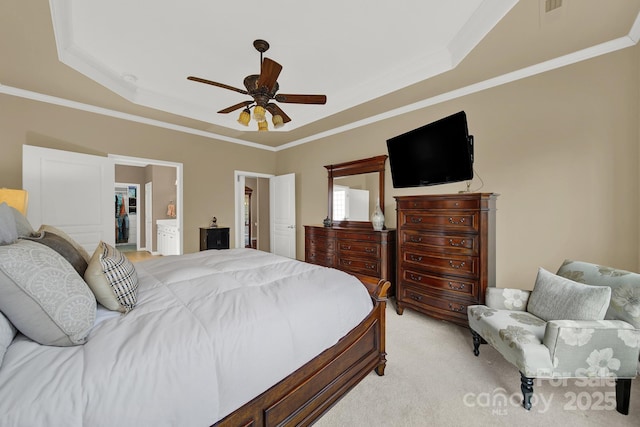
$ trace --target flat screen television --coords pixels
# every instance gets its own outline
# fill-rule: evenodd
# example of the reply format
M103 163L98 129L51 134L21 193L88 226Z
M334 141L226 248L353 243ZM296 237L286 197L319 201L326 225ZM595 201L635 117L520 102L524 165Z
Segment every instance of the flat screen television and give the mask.
M470 180L473 178L473 136L468 134L466 114L463 110L452 115L387 140L387 144L391 174L394 188L400 188L426 186Z

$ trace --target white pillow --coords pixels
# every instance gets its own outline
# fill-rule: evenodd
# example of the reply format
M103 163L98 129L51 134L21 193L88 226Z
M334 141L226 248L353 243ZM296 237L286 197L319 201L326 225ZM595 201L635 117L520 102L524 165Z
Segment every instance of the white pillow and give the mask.
M87 336L94 324L96 313L96 301L91 291L73 267L58 253L49 247L27 240L21 240L12 245L0 246L0 309L16 328L26 336L43 345L70 346L84 343Z
M0 205L0 245L7 245L15 243L18 238L18 233L16 225L14 216L10 206L6 202L2 202Z
M13 340L17 332L16 328L12 325L8 319L0 312L0 367L2 364L2 362L7 349Z
M90 260L84 276L86 282L93 292L98 302L108 309L114 311L127 312L135 307L137 300L138 277L132 262L115 248L101 241Z

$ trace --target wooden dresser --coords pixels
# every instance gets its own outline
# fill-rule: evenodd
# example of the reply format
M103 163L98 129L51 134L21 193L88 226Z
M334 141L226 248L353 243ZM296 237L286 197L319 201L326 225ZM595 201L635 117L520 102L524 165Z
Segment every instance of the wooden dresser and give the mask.
M485 291L488 286L495 286L495 209L497 195L492 193L464 193L460 194L395 197L397 205L397 228L398 266L396 284L397 314L401 314L406 306L431 316L467 326L467 306L484 303Z
M393 283L395 276L395 250L396 234L394 229L378 231L368 228L353 228L327 227L311 225L305 225L305 261L311 263L339 269L353 274L378 278L383 278Z

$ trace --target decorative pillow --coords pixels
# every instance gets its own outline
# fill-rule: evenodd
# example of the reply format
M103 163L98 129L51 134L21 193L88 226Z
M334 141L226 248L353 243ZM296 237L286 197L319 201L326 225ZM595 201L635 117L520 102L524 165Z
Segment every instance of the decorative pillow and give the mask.
M12 245L0 246L0 309L16 328L26 336L43 345L68 346L82 344L94 324L96 315L96 300L90 290L79 275L65 259L51 248L28 240L21 240Z
M27 236L31 236L34 232L33 228L26 217L20 211L13 207L10 208L14 217L15 223L19 237Z
M82 254L66 239L50 232L45 231L40 234L30 237L23 237L23 239L27 239L39 243L46 245L57 252L67 260L71 264L81 277L83 277L88 264Z
M539 267L535 285L528 302L527 311L546 321L555 320L603 320L611 298L611 289L607 287L585 285L553 274Z
M0 203L0 245L7 245L15 243L18 237L18 233L14 217L10 207L6 202Z
M16 328L12 325L8 319L0 312L0 367L2 364L2 362L7 349L13 340L17 332Z
M97 301L109 310L127 312L135 307L137 299L138 278L134 266L121 252L104 242L100 242L89 262L84 278L96 297Z
M81 255L85 260L88 264L90 257L86 249L85 249L71 237L67 233L62 230L50 225L41 225L37 233L47 232L58 235L69 242Z
M611 301L605 319L616 319L625 321L633 325L636 329L640 329L640 274L628 271L581 261L565 260L557 273L560 276L566 277L577 282L593 285L610 287L612 290Z

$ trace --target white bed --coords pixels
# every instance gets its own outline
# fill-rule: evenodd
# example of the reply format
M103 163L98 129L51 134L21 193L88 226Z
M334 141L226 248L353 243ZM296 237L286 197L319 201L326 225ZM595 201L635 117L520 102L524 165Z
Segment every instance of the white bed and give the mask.
M99 308L95 323L83 345L60 347L40 345L19 333L8 347L0 369L0 426L204 426L214 424L270 388L331 347L370 316L374 305L366 287L356 278L340 271L317 266L250 249L232 249L158 258L135 264L138 277L137 306L126 314ZM384 319L381 328L373 336L381 355L374 354L366 366L358 367L358 379L377 366L384 370ZM357 382L354 376L348 388Z

